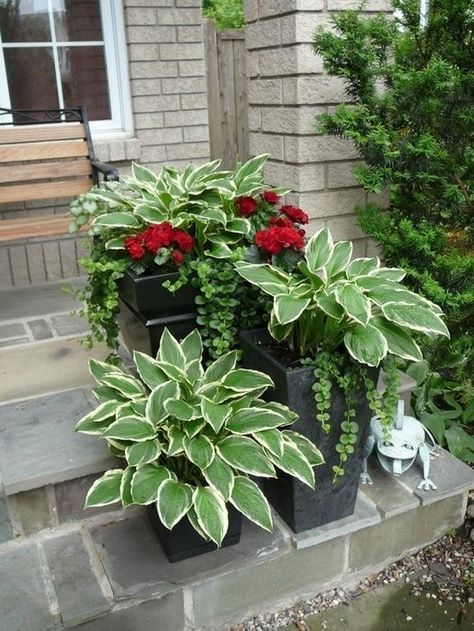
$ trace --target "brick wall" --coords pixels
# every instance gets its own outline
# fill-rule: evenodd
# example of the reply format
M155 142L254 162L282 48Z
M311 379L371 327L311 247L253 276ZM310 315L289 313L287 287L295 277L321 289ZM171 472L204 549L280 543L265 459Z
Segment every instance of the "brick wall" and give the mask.
M315 135L315 116L332 108L338 103L347 99L342 81L325 75L321 58L315 55L312 48L313 33L317 26L329 24L331 13L340 9L357 8L361 0L245 0L247 27L247 64L249 79L249 103L250 147L252 154L268 152L271 156L267 169L267 181L290 188L296 193L289 198L309 211L312 220L310 228L311 233L326 223L337 239L353 239L357 256L369 253L373 246L367 243L354 221L354 207L364 202L367 197L352 176L359 156L351 142L330 136ZM365 7L366 14L382 11L391 11L390 0L367 0Z

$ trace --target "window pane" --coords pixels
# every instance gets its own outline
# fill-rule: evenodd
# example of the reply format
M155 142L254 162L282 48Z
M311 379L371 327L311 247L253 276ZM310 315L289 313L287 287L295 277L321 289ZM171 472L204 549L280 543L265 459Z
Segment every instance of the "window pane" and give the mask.
M5 62L12 109L55 109L59 107L54 71L52 48L13 48L4 50Z
M3 42L49 42L51 39L48 10L48 0L0 0L0 29Z
M100 0L53 0L53 10L56 38L58 42L71 41L103 41L101 22L100 5Z
M109 97L104 52L103 46L85 46L83 47L58 47L58 53L65 107L77 107L85 104L90 120L105 120L110 119Z

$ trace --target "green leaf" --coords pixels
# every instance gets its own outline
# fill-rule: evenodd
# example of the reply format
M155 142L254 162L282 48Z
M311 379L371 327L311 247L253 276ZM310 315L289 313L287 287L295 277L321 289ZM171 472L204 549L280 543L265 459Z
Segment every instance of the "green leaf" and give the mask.
M202 339L198 329L194 329L181 341L180 345L186 359L186 363L188 364L195 360L201 361L203 348L202 343Z
M283 456L279 457L272 453L269 453L269 457L277 467L295 477L312 488L314 488L315 483L314 472L310 464L306 458L296 446L285 441Z
M226 424L226 429L236 434L251 434L255 432L260 432L277 428L284 425L288 425L290 421L280 414L274 411L260 408L243 408L233 414Z
M311 237L306 245L305 256L309 270L314 273L326 265L331 259L334 249L332 237L327 227L324 227Z
M164 404L165 409L168 414L180 420L185 421L189 421L194 415L193 408L184 401L176 399L168 399Z
M189 460L202 470L206 469L213 461L215 454L214 447L208 437L202 435L184 441L184 450Z
M155 184L158 180L156 174L146 167L143 166L133 161L132 166L132 171L133 177L142 182L149 182Z
M296 447L305 457L311 466L318 466L324 464L324 458L321 452L310 440L298 433L291 430L283 430L283 435L293 443Z
M433 435L437 442L441 445L444 443L444 435L446 428L445 420L441 417L435 414L425 413L421 415L420 420L423 424Z
M164 405L166 401L177 399L179 396L179 387L174 381L167 381L159 385L152 391L147 401L145 414L148 422L155 427L165 419L168 413Z
M120 488L120 493L123 509L130 505L134 503L133 498L131 492L131 482L135 471L134 467L128 466L123 473Z
M159 208L155 205L143 203L136 206L134 211L135 215L143 219L146 223L157 224L168 220L169 216L165 209Z
M134 503L144 505L153 503L156 499L160 485L166 480L172 478L169 470L162 466L158 466L151 464L146 464L138 469L133 476L131 486L131 491Z
M120 238L113 238L108 240L105 245L105 249L108 250L123 250L124 248L124 241L123 237L118 237Z
M215 455L214 459L206 469L202 470L202 474L210 486L211 486L221 493L225 501L229 501L234 484L234 474L230 466L223 461L219 456Z
M262 448L249 438L242 436L229 436L218 443L217 448L217 452L224 461L232 467L244 472L259 477L276 477L275 469L266 456Z
M98 217L94 220L92 225L97 226L109 227L113 227L140 228L141 224L139 220L131 213L120 212L111 213L102 215Z
M288 324L298 319L309 305L311 300L309 299L296 298L290 295L278 295L274 301L274 310L277 321L282 325Z
M199 417L200 418L195 418L185 423L183 426L184 431L188 439L192 438L200 433L205 426L206 422L203 418Z
M273 429L268 430L256 432L252 434L253 438L258 442L267 450L279 457L283 456L283 439L282 434L279 430Z
M227 259L231 257L233 252L229 246L224 243L213 243L210 249L205 251L205 255L213 258L220 259Z
M110 387L116 390L128 398L142 398L146 393L146 391L142 384L136 379L130 376L112 373L110 375L105 375L101 378L101 382L105 385Z
M430 371L428 362L424 361L420 361L412 364L408 367L406 371L407 375L416 381L417 386L421 385L426 379Z
M100 422L90 421L85 417L76 424L75 431L81 433L92 435L102 436L103 433L113 421L114 417L110 417L104 421Z
M252 480L242 476L236 476L230 500L233 505L250 520L266 530L272 531L273 527L271 512L268 502L259 488Z
M245 235L249 234L251 228L250 223L247 219L243 218L236 218L227 222L225 227L227 231Z
M122 468L108 471L100 478L93 483L87 494L85 502L85 508L103 506L111 504L120 501L121 497L120 492L120 488L123 472Z
M325 290L319 290L314 293L313 300L317 305L324 313L337 320L341 320L344 315L344 310L341 305L337 302L335 297L334 292L329 293Z
M235 183L239 183L241 182L250 176L254 177L260 173L269 157L269 154L262 154L255 157L242 164L237 170L234 176Z
M187 512L192 504L192 491L190 486L172 479L169 479L162 482L159 486L156 503L158 515L161 521L166 528L171 529L178 523Z
M89 371L96 381L97 383L102 384L101 380L103 376L113 374L125 375L119 368L110 364L93 359L89 359Z
M385 338L388 346L388 352L392 354L414 362L420 362L423 358L420 348L409 333L397 325L387 320L381 316L376 316L371 320L371 324L380 331Z
M208 537L202 530L199 524L197 516L193 507L192 507L188 510L187 515L187 517L191 525L195 530L204 540L209 541L210 541Z
M226 375L222 381L222 385L226 388L240 392L245 393L262 388L273 387L275 382L267 375L258 371L247 369L236 369Z
M387 319L403 327L427 333L440 334L449 338L450 336L448 329L442 319L428 307L417 305L393 302L385 304L382 308L382 312Z
M469 435L463 428L455 425L452 425L449 429L445 431L445 436L449 450L452 454L459 458L463 458L466 452L474 452L474 438Z
M220 546L225 535L228 529L228 514L223 497L216 490L211 487L197 487L193 496L193 506L197 516L199 525L206 535L219 546Z
M205 372L203 379L204 383L214 383L212 382L220 383L223 378L234 369L238 358L238 351L230 351L220 357L212 363L210 365Z
M152 425L143 419L142 418L130 416L130 417L121 418L110 425L103 435L107 438L112 438L120 440L129 440L139 442L143 442L147 440L155 438L156 432Z
M371 314L370 300L363 294L363 292L354 285L344 285L336 288L334 292L335 299L343 308L348 316L354 320L365 326L369 321Z
M397 286L393 284L389 285L380 284L379 286L371 288L368 292L369 297L380 306L390 302L402 302L408 304L415 304L430 308L433 312L443 316L443 313L439 306L429 301L423 297L401 286L402 285Z
M288 294L288 290L289 276L276 268L265 264L251 264L240 261L233 263L239 275L249 282L259 287L264 291L273 296L277 296L281 294Z
M167 456L171 457L180 453L184 451L183 444L185 438L185 434L178 428L173 426L168 429L168 436L169 442L167 452Z
M186 357L179 343L171 334L167 328L165 328L161 337L158 355L158 359L178 368L183 371L185 371L186 365Z
M209 423L215 432L218 433L229 416L231 412L231 408L227 405L217 404L204 397L201 399L201 408L202 414L207 423Z
M157 459L161 452L161 447L158 440L154 439L155 440L149 440L144 442L136 443L126 448L125 453L128 464L132 466L136 466L146 464L152 462Z
M139 374L144 383L152 390L157 386L167 381L168 379L164 372L160 368L158 362L144 353L133 351L133 359Z
M349 264L346 270L346 275L348 279L353 279L353 278L367 275L380 267L380 262L378 258L356 258Z
M340 241L335 244L331 257L325 266L328 279L330 279L336 276L346 268L352 256L353 246L350 241Z
M388 349L387 341L380 331L370 324L366 326L357 325L351 330L346 333L344 337L344 343L351 356L358 362L372 366L377 366L387 353Z
M112 417L114 417L118 407L122 405L123 402L115 400L111 400L103 403L83 417L80 421L86 422L90 422L99 423L104 421Z
M403 269L399 268L392 268L380 267L382 268L375 269L369 272L369 275L374 276L382 280L386 280L398 282L402 281L405 277L406 273Z

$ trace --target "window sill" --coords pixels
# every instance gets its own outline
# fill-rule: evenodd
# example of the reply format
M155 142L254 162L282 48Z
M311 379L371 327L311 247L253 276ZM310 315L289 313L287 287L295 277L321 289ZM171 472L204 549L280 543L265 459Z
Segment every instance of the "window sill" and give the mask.
M105 162L125 162L135 160L139 160L141 156L141 145L138 139L125 134L118 134L113 136L107 137L100 136L92 137L95 155L98 160Z

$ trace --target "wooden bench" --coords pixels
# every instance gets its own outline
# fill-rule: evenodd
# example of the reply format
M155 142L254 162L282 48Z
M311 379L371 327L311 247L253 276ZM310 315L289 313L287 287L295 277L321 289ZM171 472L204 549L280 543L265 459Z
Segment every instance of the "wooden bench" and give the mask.
M84 107L76 109L50 110L9 110L0 108L0 206L13 203L74 197L89 190L93 186L99 184L99 173L105 181L119 180L118 172L114 167L96 160L94 156L87 115ZM50 215L0 220L0 242L37 237L67 234L70 219L64 215Z

